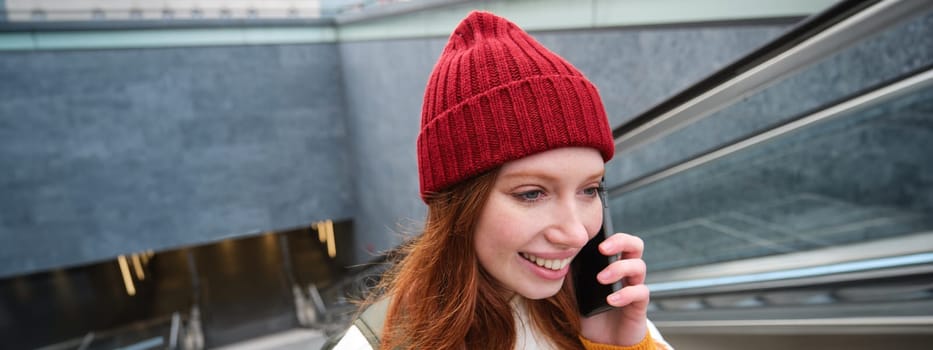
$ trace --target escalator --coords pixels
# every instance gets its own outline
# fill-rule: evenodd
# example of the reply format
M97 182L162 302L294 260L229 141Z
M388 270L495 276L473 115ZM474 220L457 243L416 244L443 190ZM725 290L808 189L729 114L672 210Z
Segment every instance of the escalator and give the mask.
M614 129L618 155L607 167L614 224L620 231L636 233L645 240L652 302L649 316L676 345L680 336L686 344L709 340L709 348L723 347L722 338L743 344L761 342L778 347L794 343L788 340L807 334L815 344L840 334L858 334L861 338L836 339L854 349L886 339L902 345L933 344L933 156L933 4L929 1L844 1L798 25L781 37Z

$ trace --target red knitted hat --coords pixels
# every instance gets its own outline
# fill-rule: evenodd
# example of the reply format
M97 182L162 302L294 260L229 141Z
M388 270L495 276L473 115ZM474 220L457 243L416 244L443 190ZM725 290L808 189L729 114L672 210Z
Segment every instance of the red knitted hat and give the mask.
M506 162L551 149L574 146L592 147L598 150L606 162L614 155L614 145L606 114L596 87L568 62L545 48L515 24L505 19L486 12L471 12L454 30L430 77L425 91L420 132L417 143L421 196L436 192L497 167Z

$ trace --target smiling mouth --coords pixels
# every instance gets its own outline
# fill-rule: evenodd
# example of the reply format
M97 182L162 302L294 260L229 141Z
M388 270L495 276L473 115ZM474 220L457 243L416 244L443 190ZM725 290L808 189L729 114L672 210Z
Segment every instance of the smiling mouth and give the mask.
M548 269L557 271L562 269L568 265L573 258L574 257L570 257L565 259L543 259L528 253L519 253L523 258L541 267Z

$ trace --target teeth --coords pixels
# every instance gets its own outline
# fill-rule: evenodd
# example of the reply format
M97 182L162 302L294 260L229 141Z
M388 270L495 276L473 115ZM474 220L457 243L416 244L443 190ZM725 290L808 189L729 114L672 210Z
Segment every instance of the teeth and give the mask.
M542 267L553 270L560 270L567 266L572 259L572 257L564 259L543 259L527 253L520 254L526 259Z

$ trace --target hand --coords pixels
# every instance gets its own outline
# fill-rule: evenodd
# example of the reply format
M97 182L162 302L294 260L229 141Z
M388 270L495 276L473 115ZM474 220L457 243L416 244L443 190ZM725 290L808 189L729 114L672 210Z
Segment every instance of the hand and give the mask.
M600 343L624 346L630 346L638 343L647 335L647 309L649 301L649 290L645 284L646 266L642 258L644 243L640 238L624 233L616 233L600 244L599 251L606 256L621 254L621 258L607 267L597 275L597 279L600 283L608 285L625 278L625 283L622 289L613 293L607 297L607 302L615 308L588 318L581 317L582 336L589 340Z

